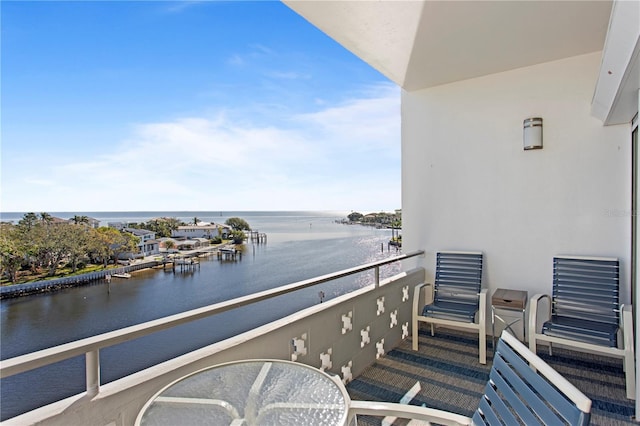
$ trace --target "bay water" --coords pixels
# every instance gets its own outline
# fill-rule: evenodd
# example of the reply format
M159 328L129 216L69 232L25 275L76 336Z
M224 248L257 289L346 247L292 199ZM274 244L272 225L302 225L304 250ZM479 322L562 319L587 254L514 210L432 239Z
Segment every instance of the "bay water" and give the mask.
M244 218L254 230L267 234L267 242L262 244L246 243L242 260L225 262L213 257L202 259L200 267L190 272L151 270L137 272L129 279L112 279L109 292L106 282L62 290L57 292L0 301L0 358L5 359L140 323L397 255L395 248L389 251L387 246L392 230L339 223L349 212L319 212L49 212L54 216L67 219L75 215L84 215L100 220L103 227L112 222L145 222L156 217L173 217L192 223L195 217L204 222L223 223L229 217ZM109 382L196 349L238 334L320 302L319 291L327 300L372 283L374 274L371 271L321 284L314 287L160 332L129 342L101 350L101 383ZM46 404L84 391L84 357L78 357L63 362L0 380L0 421ZM387 277L399 272L400 265L395 263L381 268L381 277ZM23 213L1 213L0 219L18 222Z

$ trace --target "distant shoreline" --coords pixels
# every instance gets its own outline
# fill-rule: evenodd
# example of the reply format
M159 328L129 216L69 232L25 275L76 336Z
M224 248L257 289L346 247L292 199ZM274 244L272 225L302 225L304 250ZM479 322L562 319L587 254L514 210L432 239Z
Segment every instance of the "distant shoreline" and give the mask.
M67 220L75 216L87 216L100 221L101 226L106 226L108 222L124 222L133 223L145 222L153 218L166 217L176 218L190 223L196 217L208 222L220 223L231 217L263 217L267 218L277 216L294 217L346 217L350 211L344 210L286 210L228 211L194 211L188 210L164 211L157 211L48 211L50 215ZM0 212L0 222L16 222L22 219L27 212Z

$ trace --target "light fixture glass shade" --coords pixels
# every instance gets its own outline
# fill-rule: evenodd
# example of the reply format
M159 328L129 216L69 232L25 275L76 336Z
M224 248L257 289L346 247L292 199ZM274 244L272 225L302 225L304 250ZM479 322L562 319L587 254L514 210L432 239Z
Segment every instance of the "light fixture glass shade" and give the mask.
M524 150L542 149L543 145L543 137L542 133L543 125L543 119L539 117L535 117L533 118L529 118L524 120L523 127L523 138Z

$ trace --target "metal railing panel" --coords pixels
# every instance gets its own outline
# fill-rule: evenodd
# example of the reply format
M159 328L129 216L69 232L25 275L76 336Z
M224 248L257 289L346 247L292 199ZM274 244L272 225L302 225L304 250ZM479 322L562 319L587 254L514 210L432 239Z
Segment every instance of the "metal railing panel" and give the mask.
M379 357L396 346L400 340L410 335L411 317L411 289L425 280L424 268L405 269L401 272L381 281L379 286L374 283L321 303L316 304L275 321L152 366L100 386L93 395L91 385L98 376L87 375L88 391L28 412L2 422L8 426L28 424L66 425L71 424L100 424L118 426L132 426L139 411L150 397L163 387L179 378L205 368L222 363L241 359L262 358L292 360L324 370L347 382L356 377ZM89 362L94 362L93 355L87 355ZM90 369L98 374L99 370Z
M73 357L97 351L101 349L149 335L156 332L201 319L233 309L248 305L347 276L352 275L372 269L376 270L376 286L380 285L378 268L383 265L422 255L424 251L417 251L370 263L301 281L211 305L105 333L46 349L0 361L0 378L4 378L51 364ZM87 365L87 374L93 377L99 377L100 361Z

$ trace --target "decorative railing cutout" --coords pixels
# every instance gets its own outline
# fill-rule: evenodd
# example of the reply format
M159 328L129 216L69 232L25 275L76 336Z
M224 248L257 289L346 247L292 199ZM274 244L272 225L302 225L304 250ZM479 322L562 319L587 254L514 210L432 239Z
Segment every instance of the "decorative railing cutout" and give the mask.
M398 323L397 316L398 318L398 310L396 309L390 313L390 328L391 328L395 327Z
M377 315L379 316L386 311L384 305L385 299L383 295L382 297L378 298L377 301Z
M409 336L409 324L408 322L404 322L406 323L402 324L402 334L401 338L404 339Z
M321 371L325 371L332 368L332 362L331 358L332 352L332 348L328 348L326 352L320 354L321 365L320 369Z
M384 346L384 338L377 342L376 345L377 352L376 355L376 359L378 359L385 355Z
M291 344L293 348L293 352L291 356L291 361L297 361L298 357L303 356L307 354L306 342L307 338L307 333L304 333L299 337L292 338Z
M342 376L343 376L342 380L345 385L354 379L351 371L352 367L352 361L348 361L347 365L341 367Z
M370 330L370 326L365 327L367 328L361 330L360 332L361 336L361 348L370 343L370 335L369 337Z
M342 333L343 335L352 330L353 327L352 322L353 313L354 312L350 311L346 314L342 314L342 324L343 322Z

